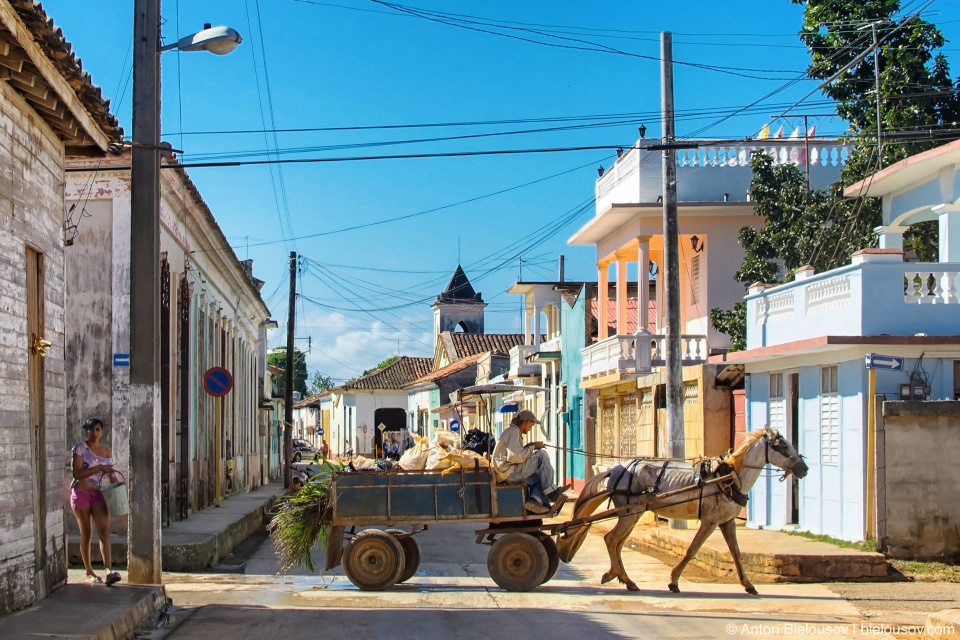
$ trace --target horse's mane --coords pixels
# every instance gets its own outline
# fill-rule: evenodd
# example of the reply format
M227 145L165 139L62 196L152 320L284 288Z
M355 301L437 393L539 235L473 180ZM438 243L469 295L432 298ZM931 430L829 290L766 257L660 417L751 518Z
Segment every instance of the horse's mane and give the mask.
M725 461L732 465L739 474L743 464L743 457L751 446L760 438L764 436L765 430L762 429L757 431L746 434L744 442L733 452L725 456Z

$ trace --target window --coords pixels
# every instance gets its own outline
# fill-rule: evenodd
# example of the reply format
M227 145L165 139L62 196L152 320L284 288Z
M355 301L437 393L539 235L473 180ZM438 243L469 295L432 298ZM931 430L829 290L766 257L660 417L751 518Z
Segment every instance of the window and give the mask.
M700 300L700 255L692 257L692 274L693 300L694 304L699 304Z
M820 397L821 456L821 463L825 465L839 465L839 402L837 378L838 374L838 366L826 366L821 368Z
M771 373L769 379L768 421L768 427L783 431L786 426L785 416L786 406L783 383L783 372L779 373Z

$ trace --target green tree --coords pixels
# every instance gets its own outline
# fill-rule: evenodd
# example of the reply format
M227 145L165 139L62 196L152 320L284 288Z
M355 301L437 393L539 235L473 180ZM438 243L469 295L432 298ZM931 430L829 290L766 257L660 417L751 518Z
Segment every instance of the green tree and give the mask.
M811 263L819 273L848 263L853 251L877 245L875 229L882 221L879 200L843 197L844 188L895 162L936 145L939 141L918 139L917 130L953 126L960 115L960 95L949 74L949 67L943 55L935 52L946 42L936 26L920 18L899 17L899 0L789 0L804 7L804 24L799 36L811 53L810 76L816 79L828 79L872 44L871 22L876 22L880 46L881 119L884 142L877 154L877 119L873 53L823 89L826 95L836 101L837 113L850 123L845 139L852 149L839 181L826 190L807 191L804 176L797 166L774 166L771 158L759 153L750 161L754 173L749 190L750 199L756 203L755 212L766 220L762 229L741 228L740 241L746 256L735 278L746 286L757 281L774 283L791 280L795 269ZM904 236L904 249L923 261L937 260L937 227L935 221L913 224ZM745 347L746 307L742 302L731 311L712 309L710 318L714 328L730 335L736 349Z
M334 387L334 385L331 377L323 375L319 371L315 371L310 381L310 391L312 395L329 389Z
M306 396L307 392L307 380L308 376L304 353L300 349L294 348L294 390L300 392L302 397ZM285 369L286 365L286 357L287 353L285 348L279 348L270 352L267 357L269 364ZM277 386L278 392L281 396L285 395L285 377L281 376L277 381Z
M401 358L397 355L389 357L376 366L370 369L365 370L360 376L363 376L376 371L396 362Z

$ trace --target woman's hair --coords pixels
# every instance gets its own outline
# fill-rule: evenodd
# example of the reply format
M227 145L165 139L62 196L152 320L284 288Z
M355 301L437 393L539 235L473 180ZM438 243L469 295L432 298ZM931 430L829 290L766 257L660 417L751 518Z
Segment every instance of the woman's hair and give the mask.
M103 421L100 418L96 417L91 417L84 422L81 429L85 432L91 431L98 423L102 428L104 425Z

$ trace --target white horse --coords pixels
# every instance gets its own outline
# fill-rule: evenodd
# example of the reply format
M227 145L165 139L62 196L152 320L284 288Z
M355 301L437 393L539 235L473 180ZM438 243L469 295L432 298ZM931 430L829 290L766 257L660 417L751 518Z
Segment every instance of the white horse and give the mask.
M781 480L792 474L802 479L809 470L795 448L775 430L766 427L759 431L748 434L745 442L734 452L723 457L714 472L701 480L729 475L730 479L708 484L698 483L696 465L678 461L635 460L625 466L619 465L593 478L588 482L575 503L573 519L591 516L608 497L616 509L638 502L637 510L626 509L619 517L616 526L604 536L612 567L602 578L603 584L617 577L630 590L640 590L624 570L621 556L622 547L645 509L670 519L700 520L700 526L683 558L673 569L668 587L673 592L679 592L678 581L683 570L713 531L719 526L732 556L742 585L748 593L756 595L757 591L745 574L737 541L735 518L747 501L747 495L766 465L773 465L784 471ZM558 551L561 561L570 562L586 537L591 525L586 524L569 529L558 538ZM661 496L689 486L689 490Z

